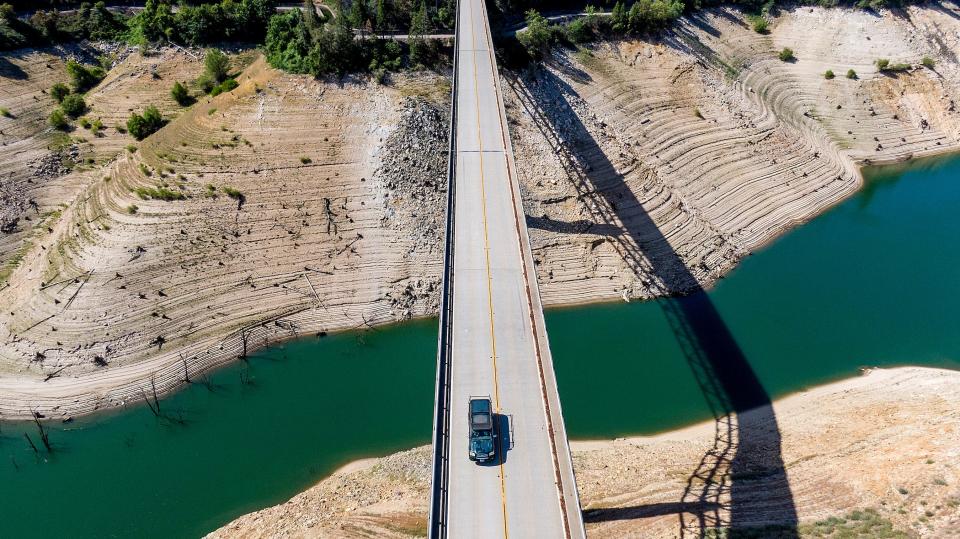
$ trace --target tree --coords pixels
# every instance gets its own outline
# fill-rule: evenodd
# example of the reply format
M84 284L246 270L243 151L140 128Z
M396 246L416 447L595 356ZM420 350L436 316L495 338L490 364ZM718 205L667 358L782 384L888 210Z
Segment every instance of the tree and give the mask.
M312 72L307 60L311 47L311 37L305 23L302 12L298 10L293 10L286 13L279 13L270 18L265 43L265 48L267 52L267 59L271 66L294 73L307 73Z
M613 30L617 32L624 33L629 30L629 18L627 10L622 1L618 1L612 10L611 19Z
M73 118L77 118L86 112L87 106L83 98L80 94L73 93L65 96L61 103L62 110L68 115Z
M420 0L418 8L412 18L409 32L410 36L409 46L410 50L410 64L414 66L428 64L428 46L424 37L427 31L428 19L426 4L424 0Z
M359 51L352 30L344 17L338 17L331 23L326 25L314 45L310 50L307 61L311 73L317 76L332 74L342 75L358 65Z
M171 90L171 96L180 106L189 106L193 101L186 87L178 81L174 83L174 84Z
M553 34L549 22L545 17L535 10L531 9L526 12L526 20L527 26L526 31L517 34L517 38L520 42L527 50L530 55L535 58L541 58L549 49L553 42Z
M357 29L363 31L368 19L366 0L353 0L351 6L351 16L350 14L351 24Z
M385 33L387 29L387 9L385 0L376 0L376 4L374 24L374 30L379 34Z
M128 132L138 140L141 140L160 129L165 123L158 109L154 106L148 106L145 110L142 116L134 112L126 123Z
M57 103L61 103L66 96L70 94L70 89L65 84L61 83L57 83L52 86L50 90L50 95Z
M311 35L317 35L323 26L323 22L319 17L316 10L316 6L312 0L303 0L303 10L306 27Z
M217 49L208 49L204 58L205 74L212 80L218 83L223 82L227 78L229 67L229 59L227 55Z

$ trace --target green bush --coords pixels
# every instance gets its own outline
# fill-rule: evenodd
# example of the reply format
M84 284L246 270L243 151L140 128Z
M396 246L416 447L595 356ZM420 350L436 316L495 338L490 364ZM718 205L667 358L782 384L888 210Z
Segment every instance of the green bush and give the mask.
M61 103L61 107L63 111L72 118L77 118L86 112L87 106L83 97L79 94L70 94L65 97Z
M794 55L792 49L788 48L789 47L784 47L778 54L779 59L784 62L791 62L796 60Z
M222 93L230 91L238 87L238 84L236 80L232 78L228 78L220 84L212 88L210 92L209 92L211 96L216 96Z
M90 129L92 124L91 123L89 119L85 117L81 117L78 121L78 122L82 128L86 129Z
M139 209L137 205L133 204L130 204L126 209L128 214L136 214L138 210Z
M756 33L761 34L767 34L769 31L769 24L766 18L758 15L754 15L749 17L753 29Z
M8 109L4 107L0 107L0 116L2 116L8 118L12 118L13 116L9 110L10 109Z
M188 106L193 103L193 100L185 86L177 80L174 84L171 90L171 96L180 106Z
M62 83L58 83L53 85L50 89L50 95L57 103L61 103L66 96L70 94L70 90L68 86Z
M68 129L69 125L66 116L60 108L56 108L50 115L48 119L48 123L56 129L64 131Z
M165 123L160 113L156 107L152 106L148 106L142 116L134 112L127 122L127 131L138 140L142 140L153 133L160 129Z
M924 56L921 62L921 64L925 67L929 69L934 69L935 65L935 61L931 58L928 56Z
M853 80L858 78L858 76L855 70L851 69L849 69L846 74L846 78Z
M824 74L825 79L830 80L835 78L835 75L833 71L828 69Z
M83 93L98 84L105 77L105 72L101 67L86 66L73 60L69 60L66 67L67 72L71 79L73 91L77 93Z
M908 71L911 67L911 65L906 63L891 63L888 59L880 58L875 61L875 64L880 72L889 73L895 73Z
M570 42L579 44L592 41L594 37L593 30L585 17L571 22L564 27L566 37Z
M310 164L312 161L313 160L309 157L305 156L301 156L300 158L300 162L303 164Z

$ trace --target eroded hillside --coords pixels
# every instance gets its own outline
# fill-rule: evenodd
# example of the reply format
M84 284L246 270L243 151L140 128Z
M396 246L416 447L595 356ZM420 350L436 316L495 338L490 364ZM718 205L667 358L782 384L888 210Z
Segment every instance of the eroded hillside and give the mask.
M955 57L957 21L947 10L914 8L899 14L837 9L805 8L780 13L767 36L753 32L740 12L729 10L703 11L683 20L659 39L610 43L572 53L556 53L544 68L507 76L515 151L526 190L525 202L544 303L557 304L621 297L649 297L711 284L745 256L790 227L808 219L856 190L862 182L857 165L894 161L956 149L960 116L954 109L960 75ZM900 74L879 73L873 62L881 57L918 66ZM783 46L792 48L797 60L785 63L777 57ZM936 59L935 69L918 67L924 55ZM823 75L828 68L837 75L830 81ZM844 76L852 68L856 78Z
M387 87L357 81L335 84L280 73L256 59L238 78L239 88L214 98L204 98L188 110L177 110L167 92L180 74L165 74L163 64L148 58L113 70L88 96L107 126L122 120L143 101L132 99L142 78L164 81L150 85L168 94L158 101L172 120L161 131L124 151L131 138L105 136L93 141L92 155L115 156L104 167L77 171L63 177L83 187L33 237L0 296L0 338L4 343L0 361L3 415L22 415L34 410L60 417L140 399L142 388L169 389L212 366L241 357L269 340L368 325L428 314L435 310L441 260L436 248L441 235L442 179L445 170L446 106L448 87L442 78L426 75ZM187 50L183 63L194 65Z

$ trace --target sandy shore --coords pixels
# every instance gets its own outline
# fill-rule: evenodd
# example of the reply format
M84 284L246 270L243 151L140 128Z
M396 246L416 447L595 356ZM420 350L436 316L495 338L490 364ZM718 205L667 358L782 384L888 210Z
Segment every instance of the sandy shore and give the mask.
M879 537L886 526L898 533L886 537L949 537L960 529L960 373L928 368L905 367L870 371L864 375L801 392L775 402L773 408L780 429L765 433L767 411L751 412L732 419L737 428L729 442L717 439L717 428L724 420L707 422L653 436L572 443L574 461L589 537L698 537L702 517L704 525L775 530L779 524L798 529L801 537L827 537L825 520L837 530L847 526L875 526L874 531L857 537ZM215 532L209 537L409 537L423 532L429 491L429 446L344 468L288 502L243 516ZM781 448L775 458L784 464L779 474L761 467L749 473L739 468L743 461L769 462L771 447ZM709 487L695 478L705 460L726 451L729 457L715 462Z
M143 391L169 392L190 379L280 339L398 321L435 312L439 279L447 82L438 76L398 77L386 87L361 79L327 82L280 73L250 55L236 60L244 69L238 89L182 110L170 101L168 87L175 80L192 80L200 70L199 55L170 49L157 57L127 56L91 94L92 114L118 123L131 110L158 102L172 122L130 152L131 139L108 124L103 138L76 131L65 148L94 163L40 177L31 163L45 155L53 134L43 123L53 102L40 91L62 77L62 51L32 51L9 56L30 82L0 78L0 103L17 114L16 129L3 129L2 143L12 150L3 187L17 193L3 218L23 217L0 244L5 283L0 288L0 417L26 418L34 410L56 419L141 401ZM505 92L544 305L552 306L625 298L645 298L713 283L751 251L855 192L861 182L858 165L957 150L960 65L954 55L960 23L948 9L910 7L900 13L804 8L780 12L767 36L752 32L738 11L702 11L657 40L604 43L582 53L558 52L545 68L521 75L505 73ZM936 69L919 68L894 76L876 72L876 57L917 64L924 55L936 59ZM189 197L180 201L143 200L135 190L166 185ZM855 68L858 78L823 79L825 68L840 74ZM780 62L775 52L788 45L798 61ZM224 187L241 191L244 202L226 195Z

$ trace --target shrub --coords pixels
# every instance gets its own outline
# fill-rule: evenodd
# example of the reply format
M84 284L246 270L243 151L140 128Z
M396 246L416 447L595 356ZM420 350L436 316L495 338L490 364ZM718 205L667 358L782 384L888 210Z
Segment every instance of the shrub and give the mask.
M61 103L66 96L70 94L70 90L68 86L62 83L58 83L53 85L50 89L50 95L57 103Z
M704 118L701 112L701 111L697 108L694 109L694 114L697 118L701 119L705 119Z
M49 124L56 129L65 131L69 126L66 116L62 110L58 108L53 111L50 115L48 119Z
M139 209L137 205L133 204L130 204L126 209L128 214L136 214L138 210Z
M85 92L100 82L106 74L104 70L100 67L86 66L73 60L69 60L66 67L67 72L70 77L74 92L81 93Z
M849 69L846 74L846 78L853 80L858 78L858 76L855 70L851 69Z
M931 58L928 56L924 56L921 62L921 64L925 67L929 69L933 69L935 66L935 61Z
M88 118L84 117L83 117L79 119L78 124L85 129L90 129L91 127L91 123Z
M13 117L11 113L8 109L4 107L0 107L0 116L6 117L7 118L11 118Z
M210 92L209 92L211 96L216 96L224 92L228 92L238 87L238 84L236 80L232 78L228 78L220 84L212 88Z
M301 163L306 164L308 164L312 162L312 160L311 158L306 156L301 156L300 159Z
M77 118L87 111L87 106L82 96L78 94L70 94L64 98L61 104L61 107L64 112L72 118Z
M568 40L574 43L585 43L590 41L594 38L592 29L586 19L578 19L566 25L564 29Z
M153 106L148 106L142 115L133 113L127 122L127 131L138 140L142 140L160 129L165 123L157 108Z
M139 187L135 189L135 193L142 199L146 200L148 199L168 201L181 200L185 199L185 195L179 191L175 191L163 186L153 188Z
M222 52L217 49L209 49L206 53L204 60L205 71L204 73L208 78L216 83L223 82L227 77L229 66L229 58Z
M236 200L241 200L245 197L242 192L232 187L228 186L224 186L222 189L227 196Z
M171 97L181 106L188 106L193 103L193 100L185 86L177 80L174 84L171 90Z
M761 34L767 34L769 31L769 24L766 18L758 15L754 15L749 18L753 29L756 33Z
M779 59L784 62L791 62L796 60L794 55L792 49L788 48L789 47L784 47L778 54Z
M894 73L907 71L911 68L910 64L902 63L892 63L886 58L876 59L875 64L880 72L890 73Z
M825 79L830 80L835 78L835 75L833 71L829 69L825 71L824 75Z
M138 149L136 145L131 144L126 146L126 150L130 153L135 153L137 150Z

